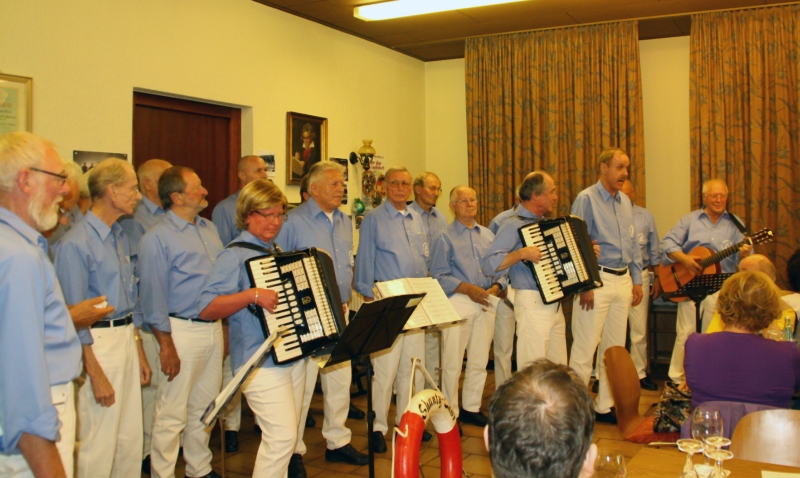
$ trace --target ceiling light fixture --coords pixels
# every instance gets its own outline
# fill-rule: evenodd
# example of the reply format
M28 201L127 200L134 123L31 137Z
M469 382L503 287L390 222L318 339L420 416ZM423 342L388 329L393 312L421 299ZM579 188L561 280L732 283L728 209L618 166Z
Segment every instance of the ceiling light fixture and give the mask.
M397 0L381 3L361 6L354 9L354 16L365 21L377 21L431 13L463 9L484 6L518 2L526 0L412 0Z

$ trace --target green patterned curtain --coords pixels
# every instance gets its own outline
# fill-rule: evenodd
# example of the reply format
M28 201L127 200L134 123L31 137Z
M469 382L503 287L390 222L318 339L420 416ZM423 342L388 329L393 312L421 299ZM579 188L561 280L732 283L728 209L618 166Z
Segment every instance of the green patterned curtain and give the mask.
M603 149L616 145L627 151L632 161L631 176L643 206L645 197L642 99L637 26L635 21L468 39L465 57L469 182L478 194L480 205L478 221L485 224L495 215L513 204L514 191L526 174L535 169L545 169L554 177L559 194L557 215L567 214L577 193L597 181L597 157Z
M692 207L699 208L702 204L701 185L705 179L720 178L729 185L728 209L738 215L753 233L769 226L775 233L777 241L757 249L773 260L783 277L787 260L800 244L800 60L800 5L695 15L692 17L690 82Z

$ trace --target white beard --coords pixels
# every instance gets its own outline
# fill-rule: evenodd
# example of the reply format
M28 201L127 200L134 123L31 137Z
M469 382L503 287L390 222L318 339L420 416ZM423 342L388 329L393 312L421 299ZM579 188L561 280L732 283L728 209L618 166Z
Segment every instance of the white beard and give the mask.
M60 195L58 200L49 206L45 204L46 192L42 187L31 200L28 205L28 211L36 226L37 230L42 231L47 231L55 227L59 219L58 211L59 205L63 198Z

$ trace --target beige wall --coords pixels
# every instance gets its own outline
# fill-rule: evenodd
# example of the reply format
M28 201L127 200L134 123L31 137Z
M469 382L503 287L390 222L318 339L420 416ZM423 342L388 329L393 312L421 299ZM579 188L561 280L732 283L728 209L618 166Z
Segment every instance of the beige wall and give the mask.
M277 185L285 183L285 157L286 111L294 111L329 118L328 156L345 157L360 146L362 138L372 138L379 154L385 156L389 165L399 162L416 171L425 166L425 63L374 44L248 0L84 0L76 1L24 0L3 9L3 25L0 29L0 67L3 73L34 77L34 132L54 141L63 157L70 158L73 150L86 150L131 153L133 90L141 90L243 107L243 154L260 149L275 150L278 166ZM298 186L286 188L290 201L299 200ZM351 198L357 183L353 178L350 186Z

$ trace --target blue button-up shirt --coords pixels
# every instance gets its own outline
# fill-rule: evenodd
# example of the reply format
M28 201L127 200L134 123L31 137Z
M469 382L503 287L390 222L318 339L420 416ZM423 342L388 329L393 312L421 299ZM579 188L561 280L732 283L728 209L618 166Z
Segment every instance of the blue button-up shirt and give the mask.
M516 214L509 215L502 223L494 239L481 264L485 275L499 275L507 272L510 283L514 288L522 290L539 290L530 268L525 262L520 261L503 271L497 270L500 265L508 254L522 248L523 244L518 232L519 228L525 225L537 222L542 219L521 205L516 208Z
M251 258L264 255L262 252L241 247L232 247L224 250L220 253L212 268L208 279L198 300L198 310L202 311L217 297L233 294L252 288L247 271L244 266L245 262ZM233 370L238 370L257 350L265 342L264 334L258 317L251 313L246 307L228 317L230 350L231 361ZM234 239L238 242L246 242L270 249L274 249L274 245L265 243L245 230ZM277 366L269 355L261 367Z
M57 412L52 402L50 386L68 383L78 377L81 371L81 346L52 264L48 258L46 239L7 209L0 207L0 311L0 454L19 454L18 443L23 432L53 441L58 440L60 424Z
M452 296L460 283L465 282L485 289L489 288L494 281L494 274L490 275L485 274L481 267L481 262L488 251L494 239L494 234L487 228L479 225L473 221L473 227L469 228L457 220L455 220L440 232L433 241L431 260L431 276L437 280L448 297ZM498 280L502 286L505 278Z
M496 235L500 227L508 218L513 216L517 214L517 210L522 206L516 205L511 208L500 213L491 220L488 226L489 230Z
M224 246L230 243L241 232L236 223L236 212L238 199L241 191L240 190L219 202L215 207L212 213L212 221L216 226L221 240Z
M57 247L57 244L73 226L73 225L82 220L84 216L77 204L71 210L64 213L63 216L66 220L67 224L66 225L59 223L55 230L47 239L47 241L49 248L49 257L54 260Z
M659 249L659 238L654 218L652 214L646 209L634 204L633 207L633 214L635 230L635 242L639 245L641 257L643 262L642 267L643 271L649 266L656 266L660 264L661 260L661 255Z
M374 296L372 289L375 281L386 281L401 278L411 278L426 277L428 272L427 264L429 253L427 238L421 218L413 209L406 208L405 213L399 211L387 201L365 215L360 228L360 236L355 267L355 289L364 296L370 298Z
M131 253L136 256L138 252L138 245L143 235L148 231L163 217L165 213L164 209L156 204L146 197L142 197L142 199L137 205L133 215L120 218L119 223L127 236L131 247Z
M332 257L336 273L336 278L342 302L347 303L352 294L353 264L353 237L351 221L338 208L333 211L333 223L312 198L289 212L287 221L283 224L279 233L273 241L286 251L315 247L326 251Z
M140 289L141 308L144 315L144 323L163 332L172 332L168 316L175 315L188 318L197 318L199 314L197 300L202 288L210 274L212 267L223 247L213 223L199 216L195 216L195 223L190 223L169 210L164 216L162 220L143 236L140 243L139 262L141 274Z
M744 236L732 221L729 214L726 210L714 225L704 209L700 209L692 212L681 218L678 222L661 241L660 248L663 254L662 261L667 265L675 262L667 256L667 254L680 251L687 253L699 246L707 247L715 251L720 251L743 240ZM740 260L738 251L737 253L721 261L720 265L723 273L734 273Z
M87 299L105 295L109 305L115 307L115 311L104 320L123 318L132 313L138 296L138 290L134 275L135 265L130 256L130 248L127 238L119 224L115 223L110 227L103 222L90 210L84 220L67 233L61 241L55 261L56 272L68 304L76 304ZM82 344L93 344L92 336L89 328L83 328L77 332Z
M428 236L427 246L429 251L431 250L434 237L443 229L447 226L445 214L434 206L431 207L430 212L425 211L416 200L408 206L419 214L422 219L423 228Z
M641 285L642 262L640 249L633 241L635 230L633 222L632 203L628 197L619 190L614 197L607 191L599 180L595 185L589 187L579 193L572 206L572 214L580 217L585 221L591 240L597 240L600 247L600 257L597 264L610 268L619 269L629 267L633 284Z

